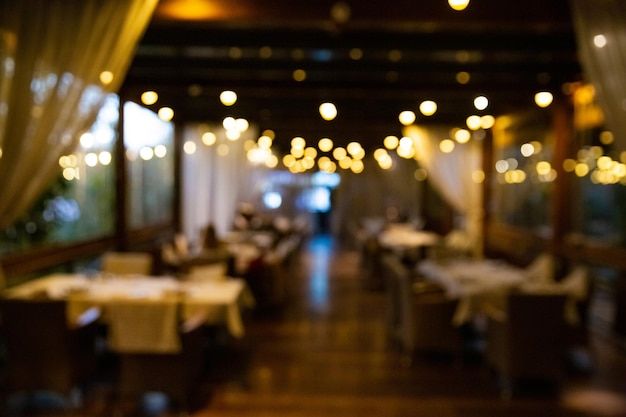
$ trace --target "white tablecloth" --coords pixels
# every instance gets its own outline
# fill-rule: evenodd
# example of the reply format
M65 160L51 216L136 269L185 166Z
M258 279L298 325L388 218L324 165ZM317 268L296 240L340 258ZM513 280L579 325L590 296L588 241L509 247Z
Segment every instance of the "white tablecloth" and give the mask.
M208 324L225 324L232 336L240 338L245 334L241 314L241 306L251 306L254 301L244 281L239 279L232 279L216 282L179 281L168 277L132 277L98 276L90 278L84 275L74 274L55 274L8 289L5 297L24 298L33 298L39 296L45 296L52 299L64 299L68 301L68 319L74 321L87 309L94 306L102 308L106 320L106 306L112 303L129 301L169 305L173 300L182 305L184 320L202 312L206 318Z

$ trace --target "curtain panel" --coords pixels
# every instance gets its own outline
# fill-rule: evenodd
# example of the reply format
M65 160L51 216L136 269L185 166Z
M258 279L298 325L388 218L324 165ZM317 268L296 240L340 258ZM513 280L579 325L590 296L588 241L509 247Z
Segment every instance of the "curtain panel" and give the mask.
M463 227L469 238L477 256L482 256L483 248L482 224L483 220L482 185L474 180L474 173L481 170L482 161L481 144L473 140L466 144L457 144L453 151L449 153L440 152L439 145L440 139L449 136L448 129L424 129L413 125L404 129L404 134L413 139L419 162L428 173L428 178L433 186L447 203L459 214L463 216Z
M58 159L62 155L72 152L78 143L81 134L91 126L108 93L117 91L123 80L136 46L151 17L158 0L85 0L79 1L57 0L21 0L0 2L0 228L6 227L23 214L59 173Z
M622 0L571 0L574 23L578 42L579 56L588 79L595 86L600 104L606 117L607 127L613 131L618 149L626 149L626 2Z

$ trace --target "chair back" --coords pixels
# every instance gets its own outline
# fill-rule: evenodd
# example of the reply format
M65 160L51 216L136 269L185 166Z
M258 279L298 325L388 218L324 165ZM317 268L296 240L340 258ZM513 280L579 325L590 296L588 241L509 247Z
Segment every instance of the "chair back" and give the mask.
M120 275L150 275L152 271L153 261L151 254L140 252L107 252L102 259L102 272Z

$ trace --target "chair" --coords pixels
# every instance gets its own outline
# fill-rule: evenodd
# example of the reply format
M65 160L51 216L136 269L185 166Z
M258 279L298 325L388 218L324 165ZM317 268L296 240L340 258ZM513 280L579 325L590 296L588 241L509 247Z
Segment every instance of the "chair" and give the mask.
M115 343L112 344L112 349L118 356L120 361L116 394L123 401L153 391L161 392L169 396L180 409L187 411L191 405L194 391L198 388L204 367L203 349L205 340L202 325L206 319L202 315L193 317L181 324L179 305L175 302L163 304L159 302L130 302L116 311L112 311L115 320L122 324L129 321L137 321L138 317L154 316L159 309L165 308L166 313L161 315L163 322L159 324L149 320L144 324L151 327L145 330L151 340L142 346L137 345L138 337L118 328ZM175 337L175 343L163 343L162 333ZM171 321L170 311L175 315ZM122 339L130 336L131 341ZM117 331L112 328L112 334ZM162 339L156 343L152 341Z
M41 299L34 300L12 299L0 299L0 311L7 354L7 387L10 392L21 391L52 391L66 395L70 394L73 388L87 381L90 375L95 371L96 365L95 341L97 333L94 321L97 317L93 316L91 321L78 325L68 325L65 301Z
M104 254L102 261L102 272L119 275L150 275L152 271L153 261L152 257L149 253L137 252L109 252Z
M488 319L486 359L490 366L498 372L502 379L502 396L507 398L512 395L515 382L523 380L541 381L558 384L562 377L564 370L566 346L566 327L564 319L566 296L562 294L533 294L515 293L509 295L504 320Z
M452 321L457 305L457 301L448 299L441 288L433 284L423 281L414 284L409 270L396 257L386 256L383 261L384 266L387 271L389 304L389 320L392 337L399 341L404 351L411 354L416 351L457 354L462 352L462 340L458 329L453 325Z

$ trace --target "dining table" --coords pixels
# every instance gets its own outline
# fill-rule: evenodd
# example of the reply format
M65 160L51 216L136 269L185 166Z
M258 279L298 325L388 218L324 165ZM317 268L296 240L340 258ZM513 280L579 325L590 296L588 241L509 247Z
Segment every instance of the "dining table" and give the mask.
M6 289L2 295L7 298L64 300L67 304L67 319L69 323L76 323L89 309L98 308L102 313L102 319L106 322L112 318L114 307L121 305L148 304L164 310L173 305L182 315L183 320L201 316L206 325L224 325L230 335L236 338L242 338L245 333L242 317L242 309L254 306L254 300L245 282L240 279L229 278L209 281L183 280L168 276L119 275L101 273L93 274L72 274L56 273Z

